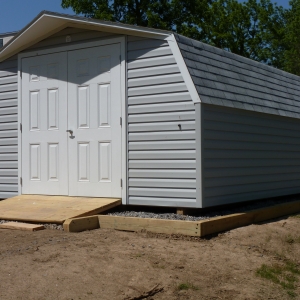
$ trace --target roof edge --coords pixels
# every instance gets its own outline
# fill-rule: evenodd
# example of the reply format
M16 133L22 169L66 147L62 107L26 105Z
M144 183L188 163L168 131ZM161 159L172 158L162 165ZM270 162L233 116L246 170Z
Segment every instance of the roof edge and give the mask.
M36 43L44 39L58 31L68 27L72 26L72 23L81 26L93 26L95 31L98 28L108 32L156 38L165 39L169 37L172 33L172 32L156 29L119 23L87 18L86 17L74 16L47 11L42 11L29 23L21 30L7 43L0 49L0 62L18 53Z

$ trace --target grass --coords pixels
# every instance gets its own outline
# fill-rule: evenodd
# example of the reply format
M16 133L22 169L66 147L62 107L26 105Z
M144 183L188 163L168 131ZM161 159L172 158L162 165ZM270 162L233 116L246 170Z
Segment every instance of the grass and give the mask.
M292 244L296 243L300 243L300 237L294 237L290 235L289 235L285 238L285 242L286 242L291 245Z
M295 284L298 282L298 276L300 276L300 270L298 265L293 262L289 260L285 260L283 264L274 264L271 266L264 264L258 269L257 268L256 274L261 277L269 280L276 284L280 285L283 289L287 291L288 295L292 297L296 297L297 296L294 291L296 288Z
M178 285L177 289L180 290L188 290L190 289L195 290L199 290L199 288L191 283L189 282L185 283L182 283Z

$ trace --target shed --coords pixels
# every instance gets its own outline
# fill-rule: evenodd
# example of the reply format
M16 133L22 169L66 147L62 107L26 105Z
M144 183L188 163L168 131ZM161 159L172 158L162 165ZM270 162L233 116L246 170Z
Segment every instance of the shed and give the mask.
M64 195L94 197L121 197L123 205L142 205L198 208L300 193L300 78L291 74L171 32L96 20L44 11L0 48L0 199L22 194Z

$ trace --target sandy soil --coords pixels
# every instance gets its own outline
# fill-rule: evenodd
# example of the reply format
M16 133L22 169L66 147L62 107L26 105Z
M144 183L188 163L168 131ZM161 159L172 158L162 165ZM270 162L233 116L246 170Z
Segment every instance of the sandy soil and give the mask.
M46 230L34 233L0 229L0 299L121 299L271 299L300 299L300 275L296 275L295 287L292 291L285 289L279 284L256 275L256 271L264 264L268 266L284 266L288 260L300 264L300 217L290 217L259 225L253 225L224 233L206 239L188 238L188 237L114 231L101 229L82 233L67 233L56 230ZM152 288L157 286L155 295L147 297Z

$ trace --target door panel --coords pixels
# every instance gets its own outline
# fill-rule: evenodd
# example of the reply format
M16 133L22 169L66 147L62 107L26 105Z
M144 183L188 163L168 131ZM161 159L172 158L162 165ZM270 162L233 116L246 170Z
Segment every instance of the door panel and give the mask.
M70 51L68 55L68 110L69 114L68 123L68 129L73 130L73 136L69 136L69 159L70 171L69 178L69 193L73 196L85 196L120 197L121 193L120 181L121 177L121 132L120 119L121 115L120 62L120 44L114 44L81 50Z
M121 111L121 91L120 44L113 44L104 46L46 55L22 59L22 121L23 125L22 142L22 176L23 180L22 193L28 194L68 195L77 196L106 197L121 197L121 127L120 123ZM69 135L66 130L72 130Z
M22 175L23 181L22 194L30 194L68 195L68 159L67 144L68 138L66 133L67 125L67 53L63 53L46 55L22 59L22 149Z

